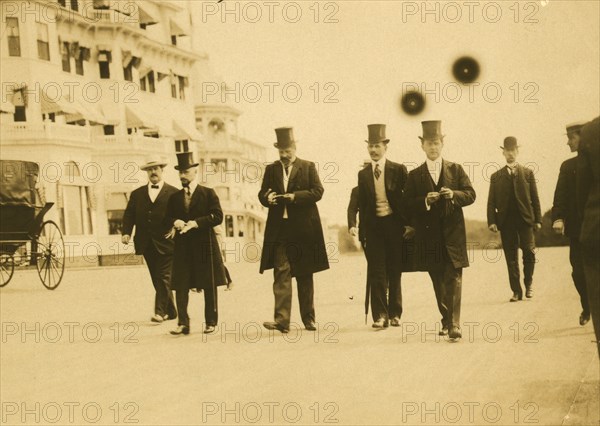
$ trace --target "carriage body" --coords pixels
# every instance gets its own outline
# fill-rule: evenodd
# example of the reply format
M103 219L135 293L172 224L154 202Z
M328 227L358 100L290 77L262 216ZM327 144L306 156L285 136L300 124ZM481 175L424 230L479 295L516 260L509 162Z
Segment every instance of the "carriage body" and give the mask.
M30 249L25 258L32 264L36 265L41 281L47 288L52 289L56 288L62 279L64 271L64 243L60 229L53 221L44 221L44 216L54 204L45 202L38 189L39 165L33 162L14 160L0 160L0 287L6 285L12 278L15 266L15 254L21 247L26 246L30 243Z

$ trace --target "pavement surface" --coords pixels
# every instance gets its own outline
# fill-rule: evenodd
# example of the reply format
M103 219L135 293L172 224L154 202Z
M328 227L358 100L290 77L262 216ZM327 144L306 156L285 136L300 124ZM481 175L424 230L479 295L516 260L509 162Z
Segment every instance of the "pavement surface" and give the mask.
M167 332L176 326L175 320L156 325L149 321L153 305L153 289L145 266L67 269L62 284L53 292L42 287L35 270L16 271L13 281L0 290L1 345L0 350L0 421L4 424L133 424L180 425L229 424L332 424L407 425L434 424L485 425L490 424L599 425L599 364L591 322L582 328L578 323L580 308L577 293L571 281L567 247L540 249L534 278L535 298L512 304L504 260L497 251L473 252L472 266L464 271L462 307L463 339L455 344L436 334L439 318L429 277L424 272L403 275L404 312L401 327L375 332L365 321L363 304L366 263L362 254L350 256L332 255L330 270L316 275L315 303L319 330L311 333L301 328L295 293L292 320L297 322L288 335L262 329L262 322L273 319L272 273L258 274L258 263L228 262L235 285L233 291L219 290L219 327L213 335L202 334L203 296L195 293L190 296L191 335L174 337Z

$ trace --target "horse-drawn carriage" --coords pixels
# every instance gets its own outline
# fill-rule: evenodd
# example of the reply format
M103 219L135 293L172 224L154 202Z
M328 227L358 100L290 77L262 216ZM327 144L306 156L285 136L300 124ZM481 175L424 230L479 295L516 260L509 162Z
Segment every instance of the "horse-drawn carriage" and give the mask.
M43 285L50 290L55 289L60 283L63 276L65 264L64 260L65 249L63 237L59 227L51 220L44 221L45 215L54 203L43 202L36 185L39 174L39 165L33 162L10 160L0 160L0 287L6 286L12 278L17 260L20 265L24 264L35 265Z

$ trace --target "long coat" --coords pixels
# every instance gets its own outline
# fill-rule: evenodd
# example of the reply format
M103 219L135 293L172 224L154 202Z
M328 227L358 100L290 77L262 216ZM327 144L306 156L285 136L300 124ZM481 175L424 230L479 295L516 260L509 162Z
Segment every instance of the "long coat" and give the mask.
M191 200L188 214L184 209L184 193L183 189L171 196L168 202L166 220L170 228L178 218L184 221L195 220L199 227L182 234L176 233L172 274L172 289L177 290L184 290L192 288L203 289L227 284L220 248L213 227L222 223L223 214L218 197L213 189L197 185Z
M314 273L328 269L329 265L322 227L319 212L316 204L322 197L324 189L321 183L314 163L296 158L290 174L287 191L284 190L282 162L277 161L267 166L258 197L262 205L269 208L261 257L260 272L274 268L274 251L279 231L283 221L284 207L283 203L273 206L268 204L266 194L270 188L278 194L293 193L295 197L294 202L287 204L288 218L291 230L288 253L292 276L296 277Z
M347 209L347 216L348 228L349 230L354 227L358 227L358 233L359 241L363 242L365 237L364 226L360 226L357 220L357 217L359 213L359 189L357 185L356 187L352 188L351 193L350 200Z
M563 220L565 229L565 235L578 240L581 227L581 219L578 212L576 195L577 187L577 157L573 157L563 162L561 166L557 183L554 194L554 198L552 210L552 222L559 220Z
M488 225L496 224L498 229L502 229L507 217L509 203L510 193L515 190L518 209L522 217L527 224L532 226L536 223L542 223L541 210L535 176L532 170L523 166L518 164L515 169L516 176L513 178L506 166L492 174L491 178L487 208L487 213Z
M434 208L435 203L430 210L426 209L425 200L428 192L436 192L426 162L409 173L404 192L404 204L408 210L405 215L416 232L414 240L414 266L416 270L427 271L438 267L443 258L442 248L447 250L449 258L455 268L465 267L469 266L466 242L466 231L462 208L474 203L476 196L475 192L467 175L461 165L443 159L442 164L443 186L451 189L454 193L448 215L440 220L440 209Z
M170 227L165 221L168 200L173 194L177 192L177 188L170 185L165 182L158 194L154 202L152 202L149 196L148 185L141 186L132 192L123 216L122 231L122 235L131 235L135 225L134 245L136 254L140 255L144 253L151 240L160 254L172 254L174 246L173 241L165 238L165 234L170 230Z
M581 140L579 148L577 182L577 195L582 223L580 237L580 241L586 250L593 252L600 250L600 240L598 237L600 234L600 138L599 134L600 128L600 117L593 120L584 127L581 132ZM598 276L594 277L596 284L598 281Z

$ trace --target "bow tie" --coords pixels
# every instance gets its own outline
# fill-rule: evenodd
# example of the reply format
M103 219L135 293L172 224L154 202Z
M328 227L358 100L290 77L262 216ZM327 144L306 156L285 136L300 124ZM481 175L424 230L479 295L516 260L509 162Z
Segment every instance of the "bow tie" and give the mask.
M159 185L151 185L151 188L154 189L159 189Z

